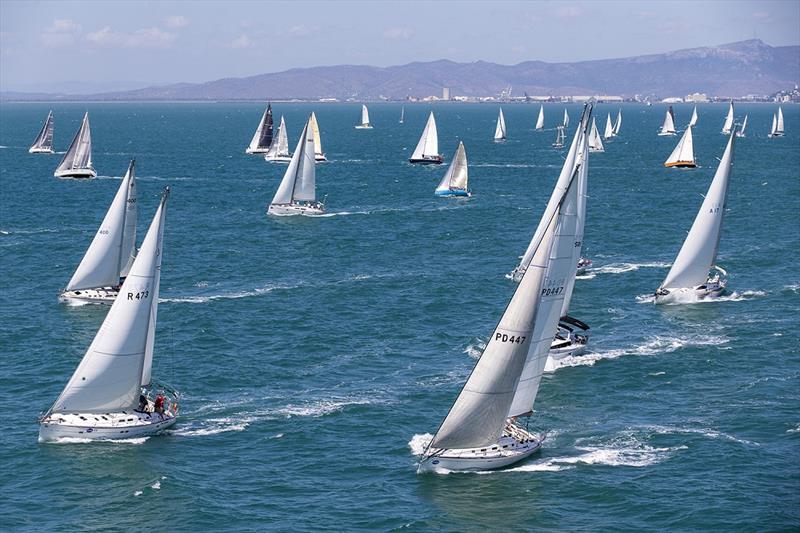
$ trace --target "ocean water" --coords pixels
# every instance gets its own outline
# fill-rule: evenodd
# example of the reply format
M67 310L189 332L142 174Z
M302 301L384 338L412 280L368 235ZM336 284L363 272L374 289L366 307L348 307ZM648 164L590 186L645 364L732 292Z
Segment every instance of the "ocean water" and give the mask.
M749 114L748 137L738 140L719 261L730 272L729 295L715 303L656 307L649 298L665 275L696 213L727 141L719 132L727 105L701 105L694 140L699 169L679 170L661 166L679 138L656 136L666 106L623 105L622 133L591 158L585 252L595 265L576 285L571 314L592 325L590 351L544 377L531 426L548 435L540 454L503 472L418 476L413 455L439 426L514 289L506 278L533 233L562 163L563 152L550 148L564 105L545 105L547 132L533 132L538 105L505 105L509 141L492 143L497 105L435 105L441 149L449 162L459 139L465 142L474 196L469 200L435 199L432 192L446 168L407 164L431 106L406 104L406 124L398 124L399 104L370 105L374 130L354 130L359 104L275 104L276 121L285 114L293 150L306 115L316 110L329 163L317 165L318 193L327 197L328 215L316 218L268 219L265 210L286 168L243 153L264 108L260 104L128 103L54 104L56 150L65 151L86 109L90 114L98 179L79 181L52 177L60 156L26 153L50 107L46 104L5 104L0 107L0 264L2 275L0 398L2 405L0 522L4 529L347 530L717 529L784 530L800 527L800 279L796 258L800 245L800 108L784 105L787 137L767 139L774 105L737 105L738 120ZM103 217L131 157L137 157L141 229L149 223L164 185L172 186L167 222L154 375L183 392L183 412L176 426L164 435L132 442L37 444L37 418L57 397L96 332L108 308L64 306L57 300ZM676 123L686 125L692 106L675 105ZM595 108L600 128L615 105ZM580 106L569 105L572 123L576 125Z

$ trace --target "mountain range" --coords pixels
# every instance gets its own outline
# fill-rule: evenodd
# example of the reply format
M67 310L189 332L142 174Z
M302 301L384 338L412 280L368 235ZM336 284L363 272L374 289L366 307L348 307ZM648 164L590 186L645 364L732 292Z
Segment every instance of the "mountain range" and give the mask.
M4 93L2 99L60 100L239 100L345 98L365 99L419 97L442 94L442 87L449 87L451 95L476 96L494 96L510 86L514 95L632 95L681 96L695 92L706 93L710 96L743 96L749 94L769 94L792 87L800 81L800 46L770 46L756 39L722 45L680 50L672 52L624 58L563 63L528 61L511 66L482 61L464 63L442 60L386 67L348 65L302 68L238 78L227 78L201 83L182 83L131 90L84 95Z

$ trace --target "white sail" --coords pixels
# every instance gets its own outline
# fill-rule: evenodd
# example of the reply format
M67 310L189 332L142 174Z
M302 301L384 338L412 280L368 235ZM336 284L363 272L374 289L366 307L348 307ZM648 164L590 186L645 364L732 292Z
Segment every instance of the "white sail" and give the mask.
M302 132L295 152L273 199L270 205L283 205L290 204L295 201L315 201L315 149L313 134L310 130L311 119L309 119Z
M82 121L81 125L64 157L55 172L55 176L62 175L68 175L70 171L81 170L89 170L93 171L91 148L91 135L88 116L88 112L86 112Z
M608 113L603 138L607 140L612 138L614 135L614 127L611 120L610 113Z
M399 121L400 124L404 123L404 106L402 106L401 109L401 113Z
M567 273L567 282L565 286L563 303L559 317L567 316L574 289L579 262L582 256L582 248L586 218L586 212L588 192L588 179L589 155L587 137L583 134L580 139L575 161L576 169L577 195L575 211L576 213L574 245L572 251L572 257L569 263L570 267Z
M273 141L270 146L265 157L268 159L280 156L281 157L289 157L288 142L288 136L285 121L283 116L281 116L280 122L277 134L277 140Z
M273 122L271 104L268 104L268 106L264 112L258 126L246 151L248 153L264 153L269 149L273 139Z
M313 139L315 152L315 157L318 159L324 159L325 155L321 143L321 138L318 123L314 112L312 112L311 117L309 121L310 128L313 135Z
M542 130L544 127L544 114L543 105L540 105L540 108L535 127L536 130Z
M53 150L52 143L53 145L53 114L51 109L48 114L47 118L34 142L29 148L29 152L52 152Z
M130 257L134 252L131 241L135 239L135 228L136 192L133 162L131 164L95 236L66 288L69 291L91 288L106 287L114 287L119 284L122 270L127 267ZM130 209L133 213L134 222L131 227L126 221ZM133 233L126 236L126 229ZM128 202L132 195L133 203Z
M435 192L447 192L453 190L461 190L466 191L468 184L468 169L467 160L463 143L460 141L452 161L447 170L443 178L437 187Z
M671 105L666 112L664 121L661 128L660 135L671 135L675 134L676 130L675 131L674 116Z
M748 115L745 115L745 117L740 128L737 130L736 135L739 137L743 137L745 136L745 132L748 120Z
M769 136L772 137L776 136L777 130L777 115L773 113L773 118L771 130Z
M565 108L564 112L563 125L566 129L568 127L569 123L569 115L566 108Z
M126 209L120 258L122 267L119 272L119 278L125 278L131 269L136 257L136 233L138 218L138 212L137 189L135 177L135 160L131 160L127 171L123 178L123 182L128 178L129 184L126 205Z
M370 122L368 109L367 106L362 104L361 121L361 126L370 126Z
M697 106L695 105L693 109L692 115L689 123L688 126L692 127L696 125L697 121L698 121Z
M670 270L662 284L661 288L693 288L706 282L710 270L716 260L722 225L733 158L734 139L736 135L730 135L726 148L703 202L691 228Z
M146 235L137 258L116 299L89 348L65 388L52 407L51 412L62 413L102 413L133 409L138 405L141 386L145 384L144 377L149 377L152 358L152 341L158 300L164 224L166 211L167 189Z
M621 127L622 118L621 109L619 109L618 112L616 122L614 125L613 130L613 135L616 136L618 135Z
M732 100L729 105L729 108L721 133L725 134L729 134L734 124L734 108Z
M688 126L681 139L664 164L666 167L679 166L695 166L693 147L692 127Z
M604 147L598 130L596 124L594 117L593 116L591 129L589 135L588 145L591 152L595 152L597 153L604 152Z
M779 106L777 115L776 134L780 136L784 135L784 117L782 112L782 108Z
M503 113L502 108L500 108L497 120L495 133L494 136L494 140L504 140L506 137L506 127Z
M438 136L436 124L433 112L431 111L427 122L421 137L410 159L422 159L425 157L434 157L439 155L438 148Z

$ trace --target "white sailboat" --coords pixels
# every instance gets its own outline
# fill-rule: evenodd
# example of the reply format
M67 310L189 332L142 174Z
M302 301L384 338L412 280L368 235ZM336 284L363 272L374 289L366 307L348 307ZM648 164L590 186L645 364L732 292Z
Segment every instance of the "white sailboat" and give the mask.
M588 143L589 151L593 153L600 153L604 152L604 147L598 130L596 124L594 117L592 117L592 124L591 129L589 134Z
M506 126L503 111L500 107L496 125L496 129L494 135L494 141L502 141L506 139Z
M719 245L733 158L733 152L735 135L731 134L722 158L695 220L668 274L655 294L655 303L695 301L718 296L724 292L727 282L725 270L715 264Z
M569 126L569 115L567 110L565 107L563 121L562 125L566 128Z
M613 128L613 136L617 136L619 134L621 126L622 118L621 109L619 109L618 112L616 121Z
M291 161L268 209L268 214L278 216L307 215L320 215L324 213L324 203L316 200L315 173L315 146L313 133L311 129L311 117L303 130Z
M729 104L729 107L723 127L721 131L722 134L729 135L734 125L734 106L732 100Z
M614 137L614 128L609 112L607 115L607 119L603 136L603 139L608 140Z
M318 123L314 112L312 112L311 117L309 121L309 126L313 136L315 151L315 160L319 162L323 162L328 161L324 152L322 148L320 132Z
M566 127L562 125L556 126L557 133L556 140L552 144L553 147L558 148L563 148L565 144L565 133Z
M54 173L54 177L91 178L96 177L96 172L92 165L91 142L91 135L88 116L88 112L86 112L82 121L81 125L63 159L58 166Z
M471 193L468 188L468 165L463 142L460 141L451 163L448 168L443 178L435 190L435 195L442 197L470 197Z
M86 353L66 386L53 405L40 420L39 442L52 441L67 437L94 440L139 438L162 431L175 423L178 411L178 394L170 388L157 385L151 378L161 269L163 234L169 188L166 188L157 211L146 235L139 253L121 289L122 296L114 302Z
M784 137L784 119L781 107L779 107L776 115L773 115L773 121L771 131L769 135L770 138L779 137Z
M288 135L283 115L281 117L276 139L274 139L264 157L266 161L270 162L289 163L291 160L291 155L288 148Z
M667 136L676 134L674 119L674 115L672 106L669 106L668 110L666 111L665 118L660 131L658 134L660 136Z
M743 121L740 129L737 129L736 134L737 137L745 137L746 133L745 132L748 120L748 115L745 115L745 117Z
M544 114L543 105L540 105L540 109L538 114L537 121L535 127L536 130L543 130L544 128Z
M695 104L688 126L693 127L695 126L698 120L697 107Z
M692 127L688 126L681 139L664 164L665 167L688 168L696 168L696 163L694 158L693 145Z
M570 179L564 195L549 218L543 218L545 229L531 261L483 352L453 405L420 459L418 471L469 471L501 468L525 459L540 448L542 439L529 431L519 420L531 416L549 349L555 334L563 300L564 286L569 275L574 237L563 230L574 223L574 219L565 203L577 186L576 179Z
M268 152L273 140L273 117L271 105L269 103L263 115L249 145L245 151L248 154L263 154Z
M404 106L402 106L401 109L401 113L399 121L400 124L403 124L404 122Z
M29 149L29 153L54 153L53 146L53 115L52 110L50 110L43 126L35 140Z
M136 256L137 196L135 174L135 160L132 160L113 200L89 247L64 291L60 295L60 300L64 302L111 304L117 298L120 288L129 272Z
M409 162L423 164L440 164L444 161L443 157L438 151L438 135L434 115L431 110L425 127L418 143L412 155L409 159Z
M362 104L361 123L355 126L355 129L372 129L373 127L370 122L368 109L367 106Z

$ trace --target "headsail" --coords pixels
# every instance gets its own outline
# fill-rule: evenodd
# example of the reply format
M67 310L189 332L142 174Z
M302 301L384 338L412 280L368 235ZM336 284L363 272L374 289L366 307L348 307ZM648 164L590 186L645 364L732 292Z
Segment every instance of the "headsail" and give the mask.
M496 128L494 136L495 141L502 140L506 139L506 127L502 108L500 108L496 124Z
M273 118L271 104L269 104L263 115L255 132L251 142L246 151L248 153L263 153L269 149L273 139Z
M610 113L608 113L603 138L607 140L611 139L614 135L614 127L611 120Z
M690 121L688 125L691 127L695 126L698 120L697 108L696 104L693 109L692 115Z
M543 105L540 105L540 108L535 128L537 130L542 130L544 127L544 114Z
M619 109L618 112L616 122L614 125L613 130L613 135L616 136L618 135L621 127L622 118L621 109Z
M295 152L273 199L270 205L283 205L290 204L295 201L315 201L315 148L313 134L310 130L311 120L310 118L302 132Z
M734 106L732 100L729 105L729 108L721 133L725 134L729 134L734 124Z
M80 170L93 170L92 164L91 143L91 135L88 116L88 112L86 112L83 118L81 125L64 157L55 172L56 176L67 174L71 171Z
M681 139L664 164L665 167L684 166L695 166L693 147L692 127L688 126Z
M53 115L52 110L50 110L43 126L35 140L28 150L32 153L37 152L53 152Z
M312 112L311 117L309 121L310 128L313 135L313 139L316 159L324 159L325 155L323 149L322 149L320 133L318 123L314 112Z
M434 115L432 111L431 111L423 133L410 159L422 159L426 157L434 157L439 155L438 146L438 135Z
M468 171L467 160L463 143L460 141L452 161L443 178L437 187L435 192L446 192L455 190L466 191L468 184Z

